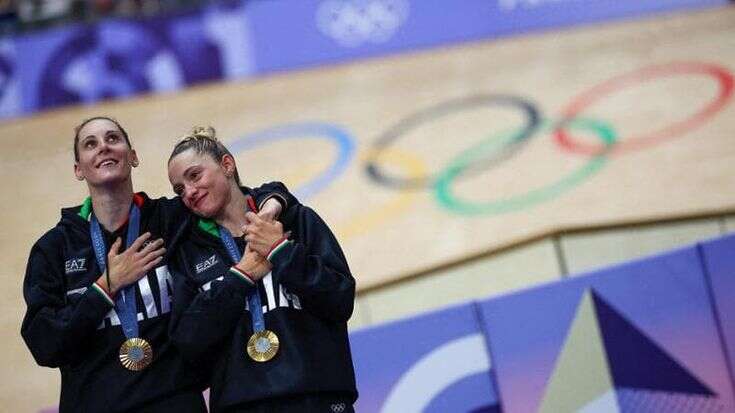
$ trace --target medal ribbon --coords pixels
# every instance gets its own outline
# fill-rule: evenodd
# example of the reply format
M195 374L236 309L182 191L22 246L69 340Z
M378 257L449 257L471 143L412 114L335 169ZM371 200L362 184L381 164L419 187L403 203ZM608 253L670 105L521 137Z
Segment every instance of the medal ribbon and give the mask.
M247 296L248 306L251 313L254 334L255 333L265 330L265 325L259 293L257 283L255 287ZM235 263L239 262L242 256L230 232L224 227L220 226L220 237L230 257Z
M137 315L137 309L135 295L135 282L122 290L115 301L115 309L118 314L124 334L128 339L138 337L139 333ZM98 265L103 273L106 269L106 248L102 234L101 227L93 212L90 221L90 231L93 247ZM130 209L126 242L126 248L129 248L132 243L138 238L140 227L140 210L134 202Z

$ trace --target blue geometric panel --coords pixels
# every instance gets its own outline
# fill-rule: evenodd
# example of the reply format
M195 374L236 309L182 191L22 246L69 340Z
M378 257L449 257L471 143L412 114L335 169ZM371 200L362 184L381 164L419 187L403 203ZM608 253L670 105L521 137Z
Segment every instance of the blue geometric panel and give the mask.
M350 333L350 340L360 396L356 405L356 411L393 413L416 412L468 412L479 409L495 408L499 403L491 375L490 361L484 336L480 328L475 304L466 304L420 316Z
M605 348L614 384L616 388L622 387L679 393L686 393L710 396L715 395L710 389L674 360L661 348L605 301L599 294L593 291L592 295L596 310L599 325L603 336Z
M701 244L699 249L712 294L714 307L720 329L720 333L724 342L730 370L731 380L735 381L735 234Z
M712 307L710 291L705 278L697 248L692 247L616 266L567 280L484 301L479 304L492 357L499 397L504 411L516 413L535 413L539 411L630 412L735 412L732 384ZM722 292L732 297L735 283L729 283L734 287Z

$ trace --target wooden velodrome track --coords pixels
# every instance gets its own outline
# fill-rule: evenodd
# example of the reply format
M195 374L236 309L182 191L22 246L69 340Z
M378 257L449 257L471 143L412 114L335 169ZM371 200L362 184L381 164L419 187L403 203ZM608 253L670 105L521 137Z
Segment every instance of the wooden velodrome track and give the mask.
M304 72L284 74L248 82L200 87L182 93L50 112L0 125L0 156L7 185L0 195L5 210L0 221L6 229L0 236L5 287L1 293L5 339L0 352L1 378L0 404L4 411L26 411L57 404L58 372L36 367L18 333L25 306L20 290L30 245L58 220L59 207L81 203L87 188L72 177L72 126L94 114L112 114L126 126L143 163L135 172L135 187L152 195L170 195L164 164L174 141L194 124L212 125L235 153L247 185L282 179L308 204L314 207L337 233L362 290L449 262L567 229L735 211L735 106L732 87L735 70L735 7L490 41Z

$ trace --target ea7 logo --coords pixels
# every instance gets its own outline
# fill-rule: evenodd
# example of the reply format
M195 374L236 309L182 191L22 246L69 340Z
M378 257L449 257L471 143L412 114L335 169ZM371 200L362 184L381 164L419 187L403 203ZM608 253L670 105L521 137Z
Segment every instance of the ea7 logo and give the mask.
M83 272L87 271L86 264L86 258L78 258L74 259L68 260L65 263L65 272L67 275L72 273Z
M217 263L216 255L212 256L206 260L195 265L195 270L197 274L199 274L204 271L211 267Z

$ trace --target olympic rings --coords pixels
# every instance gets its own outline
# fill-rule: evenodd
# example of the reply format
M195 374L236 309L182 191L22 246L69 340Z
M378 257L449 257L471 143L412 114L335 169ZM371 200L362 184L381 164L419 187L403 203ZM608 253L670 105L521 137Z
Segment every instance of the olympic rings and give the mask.
M419 195L414 191L404 191L396 195L394 199L380 206L370 205L365 205L366 212L350 218L343 223L339 223L335 228L335 232L340 240L345 240L363 234L369 229L387 220L387 216L396 216L400 213L405 212L409 207L414 206L413 200ZM404 171L412 177L420 176L426 173L426 165L419 159L406 152L400 152L393 149L388 149L384 154L386 161L397 163L403 167ZM366 158L372 157L368 152Z
M607 80L579 95L562 111L561 121L555 124L541 121L540 112L533 103L522 97L507 95L482 95L450 100L419 111L398 122L381 135L366 156L364 168L372 181L391 188L404 190L433 188L435 197L441 206L453 212L470 215L503 213L525 208L552 199L577 185L600 169L609 156L646 148L685 133L699 126L726 106L735 91L735 80L729 70L714 64L691 62L679 62L645 67ZM717 81L719 95L689 118L676 121L658 130L628 137L624 142L617 142L617 135L609 124L596 120L577 118L584 110L606 96L637 83L673 75L697 75L710 77ZM554 141L566 151L591 155L591 159L579 169L544 187L530 190L524 194L486 202L476 202L459 199L450 189L456 180L487 169L488 164L496 165L517 153L539 128L553 132ZM513 132L506 132L475 145L459 154L444 170L431 175L420 161L391 149L390 145L403 135L422 124L462 110L484 106L511 106L525 113L526 123ZM302 123L274 127L234 140L231 146L234 153L279 139L298 138L314 135L333 141L338 148L338 156L330 167L293 192L300 198L306 199L318 193L345 172L354 155L356 145L349 133L340 127L323 123ZM406 197L399 198L356 219L340 231L347 237L360 233L390 212L404 210L410 199ZM590 130L599 136L601 144L587 144L574 139L567 128ZM407 176L388 176L379 165L382 158L401 164Z
M608 150L597 152L586 164L555 182L544 187L531 190L523 194L504 199L482 202L474 202L462 200L455 196L450 189L452 184L476 158L485 156L487 151L496 151L498 147L513 139L515 132L504 132L466 150L455 158L436 181L435 190L435 196L440 205L454 212L467 215L488 214L497 214L520 210L554 198L580 183L585 179L601 169L606 160L608 151L613 149L616 138L615 130L605 122L589 119L578 118L567 122L566 127L585 129L595 132ZM556 126L546 122L542 127L544 131L553 130Z
M663 76L690 74L703 75L711 77L718 82L719 90L717 97L696 113L688 118L677 121L665 127L655 131L627 138L623 141L618 143L612 152L616 154L645 148L668 138L672 138L683 134L701 125L706 120L721 110L732 96L735 83L733 76L727 69L714 64L691 62L679 62L645 67L610 79L577 96L562 112L562 121L555 132L555 140L564 149L571 152L593 155L606 148L599 145L581 143L570 137L564 128L566 122L576 117L585 109L603 97L623 88L639 82L643 82Z
M338 126L325 123L311 122L313 123L297 123L278 126L253 133L235 140L228 145L233 154L281 139L296 139L311 135L322 137L332 141L338 148L337 158L329 168L305 184L297 188L293 192L295 196L301 200L305 200L321 191L344 172L350 163L355 151L355 144L353 139L347 131Z
M389 176L379 169L375 161L387 147L405 133L430 119L435 119L460 110L481 106L508 106L520 109L526 116L526 124L513 137L507 151L495 153L496 158L478 160L476 161L497 162L502 158L510 155L520 148L520 144L533 134L540 122L540 114L533 103L521 97L506 95L478 95L470 97L452 100L421 110L402 120L387 130L377 141L371 157L366 164L366 173L376 182L397 189L418 189L427 187L435 182L436 177L424 175L419 177L409 178Z

